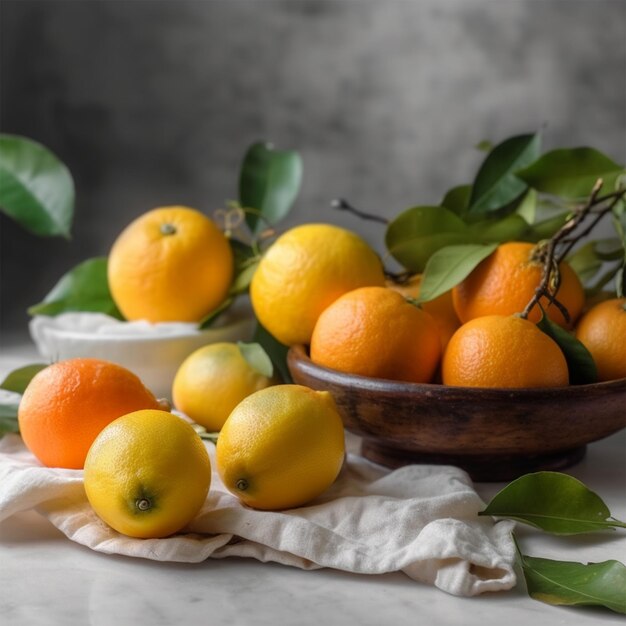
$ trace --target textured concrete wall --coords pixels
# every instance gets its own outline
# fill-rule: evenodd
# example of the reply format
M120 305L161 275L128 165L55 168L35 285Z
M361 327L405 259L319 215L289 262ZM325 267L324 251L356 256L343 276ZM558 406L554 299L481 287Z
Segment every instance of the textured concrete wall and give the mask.
M25 307L39 300L62 273L87 256L106 254L116 234L132 218L153 206L181 202L211 212L235 196L239 161L249 142L262 138L301 151L306 169L303 191L289 223L326 219L359 230L382 252L381 228L329 210L329 200L342 195L363 209L390 216L414 204L436 202L449 186L469 182L482 156L471 147L483 138L495 140L545 126L545 146L591 144L626 162L626 2L619 0L271 0L44 2L3 0L1 8L2 95L0 112L3 131L28 135L46 144L67 162L77 182L77 205L73 241L42 240L23 233L2 215L2 341L8 341L8 328L26 329Z

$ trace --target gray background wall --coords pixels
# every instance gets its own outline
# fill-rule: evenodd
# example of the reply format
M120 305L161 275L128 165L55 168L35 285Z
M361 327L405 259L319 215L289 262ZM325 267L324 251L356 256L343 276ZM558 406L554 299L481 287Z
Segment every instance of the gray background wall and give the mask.
M26 306L40 300L63 272L87 257L106 254L115 236L132 218L155 206L181 202L210 213L236 195L238 165L248 143L261 138L302 152L305 175L302 194L287 224L316 220L331 221L358 230L382 253L381 227L330 210L329 200L342 195L363 209L390 217L416 203L437 202L448 187L470 181L483 155L472 148L481 139L497 140L544 126L545 146L590 144L626 162L626 2L619 0L357 0L55 1L1 1L1 79L0 122L3 131L31 136L54 150L69 165L77 184L77 207L72 241L45 240L26 234L1 214L1 341L6 344L24 336L27 326Z

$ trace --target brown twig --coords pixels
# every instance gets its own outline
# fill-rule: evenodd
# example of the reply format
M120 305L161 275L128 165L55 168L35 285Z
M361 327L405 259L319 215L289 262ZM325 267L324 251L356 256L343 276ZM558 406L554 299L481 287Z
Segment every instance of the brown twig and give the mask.
M536 305L541 307L540 300L545 298L560 310L567 322L571 321L569 313L564 305L558 301L556 297L560 284L559 264L564 260L576 243L589 234L600 220L613 209L616 204L626 195L626 188L600 197L599 193L603 185L603 180L598 178L589 197L585 204L574 211L573 215L545 244L539 244L536 256L543 263L543 272L541 281L531 299L520 316L525 320ZM594 219L581 231L575 232L590 214ZM557 253L557 246L563 247Z
M364 212L355 208L343 198L339 198L331 201L331 206L336 209L345 210L353 214L362 219L366 220L375 221L384 224L388 224L388 220L380 216Z

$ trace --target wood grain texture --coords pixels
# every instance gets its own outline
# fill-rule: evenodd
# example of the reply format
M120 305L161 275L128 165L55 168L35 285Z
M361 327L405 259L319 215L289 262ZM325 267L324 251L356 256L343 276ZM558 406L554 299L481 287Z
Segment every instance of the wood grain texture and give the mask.
M613 434L626 426L626 379L596 384L545 389L492 389L452 387L443 385L406 383L350 375L318 366L311 362L303 346L295 346L289 350L288 362L294 381L315 389L330 391L335 399L347 430L363 438L362 455L381 464L392 467L413 463L453 464L466 469L475 480L509 480L525 473L542 469L562 469L583 458L586 444Z

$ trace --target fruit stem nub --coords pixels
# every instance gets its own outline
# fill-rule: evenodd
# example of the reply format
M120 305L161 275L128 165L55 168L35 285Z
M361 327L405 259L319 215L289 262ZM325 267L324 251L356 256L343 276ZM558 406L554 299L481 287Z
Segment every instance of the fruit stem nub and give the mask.
M243 479L238 479L236 482L236 486L238 490L243 491L247 490L249 486L249 485L248 481L242 478Z
M137 508L141 511L146 511L152 508L152 504L150 500L146 498L141 498L136 500L135 504Z
M164 235L171 235L176 234L177 231L175 226L173 224L169 223L163 223L160 227L160 232Z

